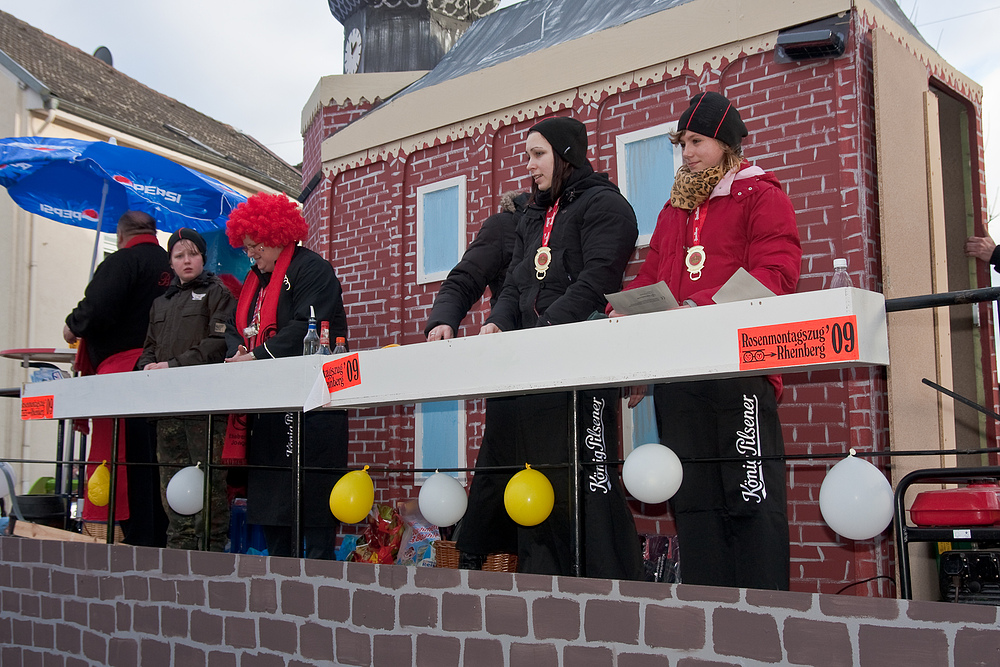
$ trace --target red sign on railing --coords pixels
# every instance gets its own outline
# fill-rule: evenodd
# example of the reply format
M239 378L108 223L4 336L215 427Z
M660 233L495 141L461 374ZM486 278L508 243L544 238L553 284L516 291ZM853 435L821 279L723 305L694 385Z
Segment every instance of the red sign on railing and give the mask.
M328 389L331 393L361 384L360 368L358 354L352 354L339 356L323 365L323 373Z
M771 325L738 330L740 362L740 370L756 370L830 362L859 360L857 325L856 316L852 315L818 320Z
M21 420L53 419L54 396L48 395L49 396L26 397L22 397L21 402Z

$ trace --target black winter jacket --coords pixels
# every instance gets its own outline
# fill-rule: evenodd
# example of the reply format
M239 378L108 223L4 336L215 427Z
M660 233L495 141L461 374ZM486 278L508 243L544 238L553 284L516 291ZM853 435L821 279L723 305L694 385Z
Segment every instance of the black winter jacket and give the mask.
M520 218L513 255L504 286L487 322L496 324L503 331L582 321L596 312L603 313L606 302L604 294L620 290L624 271L638 236L637 222L633 209L605 173L594 173L589 163L574 170L564 188L549 242L553 254L550 267L541 281L537 280L534 264L535 252L541 245L546 209L533 202Z
M86 340L90 360L95 369L106 358L122 351L142 347L146 336L152 302L167 290L172 276L167 252L156 243L143 241L119 250L106 258L96 269L83 298L64 322L75 335Z
M348 328L343 302L341 285L332 266L320 255L302 246L297 246L288 267L278 302L276 315L277 333L265 343L254 348L254 356L259 359L298 356L302 355L302 342L307 330L310 306L314 307L317 322L328 321L331 342L339 335L347 338ZM227 356L233 356L243 342L242 331L249 322L234 323L235 311L228 320L226 336ZM259 288L255 300L270 280L272 273L262 274L255 265L251 270L257 272L259 277ZM251 317L254 310L252 306L249 312Z
M222 362L226 352L226 323L237 303L231 292L214 273L205 271L184 285L175 277L167 291L153 302L149 317L149 325L143 352L136 364L136 369L141 370L146 364L165 361L172 367Z
M424 330L425 337L436 325L447 324L456 336L462 321L471 308L478 302L488 286L491 292L490 305L491 310L499 297L515 245L517 222L526 207L530 196L526 193L513 198L512 210L505 210L491 216L485 220L478 234L442 284Z

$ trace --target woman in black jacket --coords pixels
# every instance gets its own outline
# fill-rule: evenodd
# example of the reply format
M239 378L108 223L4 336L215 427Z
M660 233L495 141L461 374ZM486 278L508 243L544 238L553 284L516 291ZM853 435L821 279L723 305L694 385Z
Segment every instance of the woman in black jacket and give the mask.
M528 202L529 193L508 192L501 195L501 211L487 218L476 237L442 284L425 327L427 341L452 339L457 334L461 321L482 296L488 286L491 293L490 304L491 310L499 297L515 245L517 223ZM477 470L470 488L470 503L462 524L466 528L458 531L457 546L461 553L459 566L464 569L481 569L486 554L513 549L516 544L516 525L507 514L502 504L488 501L501 493L512 475L480 470L494 465L494 434L502 431L503 425L509 418L512 398L487 398L484 419L484 431L476 463Z
M634 211L605 173L595 173L586 157L587 133L584 124L566 116L543 120L530 129L526 142L528 169L533 181L532 199L518 226L513 255L503 289L481 334L577 322L602 315L607 302L603 294L618 291L638 234ZM584 520L581 576L638 579L643 575L637 532L616 470L610 474L603 466L584 466L580 503ZM502 433L496 433L494 464L567 464L568 419L573 394L561 392L514 397ZM555 491L555 506L550 517L537 526L517 528L518 569L522 572L557 575L573 575L567 469L543 468ZM618 389L580 392L578 415L581 460L584 464L618 457L617 416ZM503 502L501 493L488 502Z
M227 222L227 235L232 246L244 248L254 264L247 276L233 317L228 322L226 334L230 363L301 355L311 306L318 320L330 322L330 337L347 337L347 325L340 283L330 263L316 253L297 244L308 234L308 227L297 205L285 196L257 193L235 209ZM275 466L283 469L251 468L248 475L247 494L248 522L263 525L269 555L302 555L291 540L295 503L291 470L294 452L288 445L294 438L298 423L295 412L232 416L227 431L224 464L247 462L253 466ZM330 511L327 499L340 474L330 472L306 472L303 476L303 506L305 557L332 559L338 525ZM345 410L315 411L304 416L301 443L305 468L345 469L347 464L348 418Z
M491 293L490 304L491 309L498 299L513 252L519 215L524 211L528 198L528 193L506 192L501 197L501 211L485 219L475 239L469 246L458 263L449 273L440 288L425 327L425 335L428 341L450 339L457 335L461 322L489 287Z

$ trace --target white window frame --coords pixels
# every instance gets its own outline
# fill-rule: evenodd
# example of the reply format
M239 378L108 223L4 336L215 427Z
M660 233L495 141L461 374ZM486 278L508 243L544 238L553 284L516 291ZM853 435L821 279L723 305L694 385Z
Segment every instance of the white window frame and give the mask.
M441 402L454 402L458 404L457 443L458 449L455 468L467 468L468 439L467 432L467 409L465 400L443 401ZM423 460L423 403L417 403L414 407L414 468L427 468ZM416 485L421 486L424 481L434 474L433 472L416 472L414 476ZM463 485L467 484L468 475L464 472L451 473Z
M616 150L618 185L623 195L627 197L628 189L628 173L626 157L626 147L630 144L638 141L668 134L675 131L677 127L677 121L672 121L629 132L616 135ZM681 151L675 146L674 155L674 174L683 163ZM652 233L640 235L635 243L637 247L649 245ZM664 203L669 198L670 192L666 191L663 198Z
M423 284L443 280L454 266L459 261L467 246L466 238L467 228L467 176L462 175L425 185L418 186L416 192L416 255L416 284ZM425 253L424 242L425 225L424 220L424 197L431 193L451 188L458 186L458 220L457 241L458 254L453 263L445 269L425 274L424 267L424 257Z

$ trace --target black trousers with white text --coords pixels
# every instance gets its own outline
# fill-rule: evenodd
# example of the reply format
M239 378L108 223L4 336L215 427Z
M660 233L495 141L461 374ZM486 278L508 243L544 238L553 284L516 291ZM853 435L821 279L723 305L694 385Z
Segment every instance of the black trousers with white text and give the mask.
M620 479L619 466L604 466L602 461L618 459L618 389L579 391L577 418L582 470L581 478L582 550L582 576L640 580L643 575L640 542ZM505 516L503 493L511 474L477 473L470 490L469 508L458 536L458 548L463 552L485 554L497 547L518 552L518 572L567 576L572 573L572 520L569 509L569 473L565 467L539 467L552 484L556 501L550 517L535 527L518 526ZM477 465L563 465L567 464L572 395L569 391L489 400L487 408L486 429Z
M786 503L786 476L784 460L761 462L754 457L785 454L773 386L764 376L655 385L654 399L661 442L675 452L683 463L684 478L680 489L670 501L677 527L680 552L680 574L682 583L723 586L787 590L789 585L789 538ZM698 463L705 458L737 458L732 462Z

